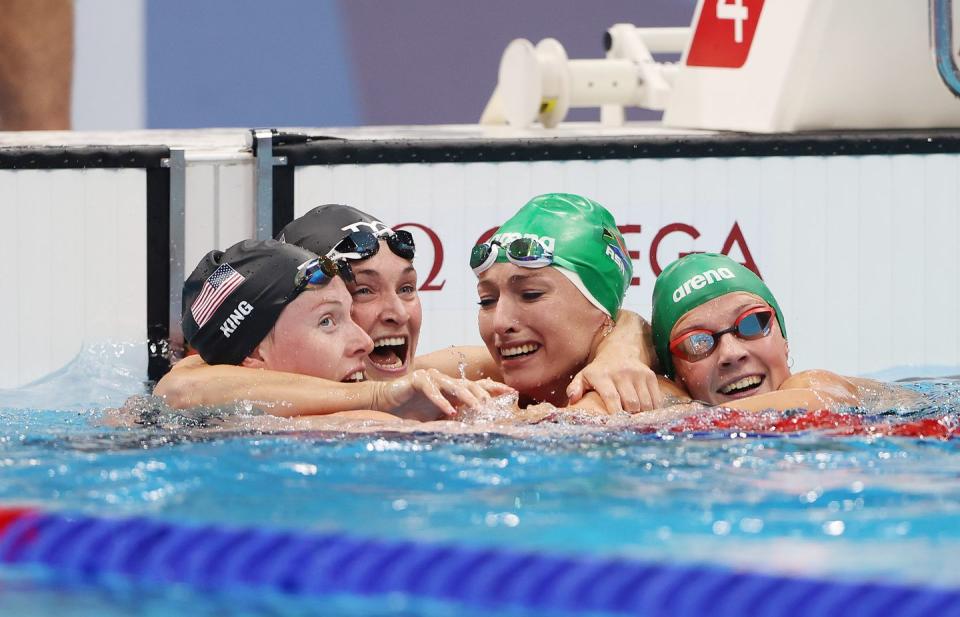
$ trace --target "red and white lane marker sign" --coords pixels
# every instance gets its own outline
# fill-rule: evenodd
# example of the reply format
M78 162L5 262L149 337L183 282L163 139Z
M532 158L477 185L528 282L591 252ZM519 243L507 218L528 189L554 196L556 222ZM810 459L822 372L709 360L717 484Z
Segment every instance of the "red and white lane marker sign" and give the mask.
M689 66L736 68L742 67L747 59L765 0L705 0L703 5L686 61Z

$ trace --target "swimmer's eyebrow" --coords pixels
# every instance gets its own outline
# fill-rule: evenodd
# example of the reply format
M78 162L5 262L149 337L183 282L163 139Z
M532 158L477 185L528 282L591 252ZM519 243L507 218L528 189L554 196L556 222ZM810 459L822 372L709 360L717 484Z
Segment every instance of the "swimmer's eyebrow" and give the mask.
M333 298L329 298L322 295L320 295L312 306L314 309L322 306L329 305L342 306L344 305L342 301ZM321 288L316 290L307 290L310 291L315 291L321 293L325 292Z
M766 304L761 300L757 299L750 301L744 302L735 309L737 316L741 315L747 308ZM700 329L709 329L699 323L697 323L690 325L684 324L682 318L678 323L682 332Z
M748 307L752 307L764 304L764 302L757 300L752 300L754 301L749 301L742 304L736 309L738 316L744 312Z
M532 280L545 280L546 278L542 273L536 272L537 273L523 274L516 274L511 276L508 280L508 284L513 285L523 283Z
M544 282L551 284L549 280L542 273L514 274L507 280L506 285L508 287L515 287L531 281ZM477 285L478 289L498 288L498 286L494 283L488 280L480 280Z

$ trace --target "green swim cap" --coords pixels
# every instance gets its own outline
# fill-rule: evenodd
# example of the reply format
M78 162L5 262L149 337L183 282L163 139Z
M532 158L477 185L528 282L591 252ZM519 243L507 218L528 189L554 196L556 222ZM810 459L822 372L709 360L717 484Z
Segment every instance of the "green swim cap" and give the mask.
M739 263L722 254L698 253L688 255L670 264L656 279L653 295L652 329L654 345L662 367L668 377L673 378L675 373L669 346L671 329L686 313L711 300L729 293L744 292L758 296L774 309L782 335L786 338L785 324L778 303L767 286L755 273Z
M552 265L565 275L592 304L612 318L616 317L632 277L632 265L623 239L610 212L593 200L574 194L551 193L534 197L496 231L491 240L505 246L519 237L535 238L554 255ZM506 251L499 249L497 262L507 262Z

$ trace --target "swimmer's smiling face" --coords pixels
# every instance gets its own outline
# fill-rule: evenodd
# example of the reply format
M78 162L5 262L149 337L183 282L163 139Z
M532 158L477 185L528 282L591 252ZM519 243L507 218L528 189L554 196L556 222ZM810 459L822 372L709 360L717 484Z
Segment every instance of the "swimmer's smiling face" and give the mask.
M715 405L729 404L735 407L736 400L777 390L791 374L787 365L788 347L774 315L770 335L754 340L742 340L733 333L723 335L711 355L697 362L689 362L676 355L672 357L677 377L693 398ZM735 292L718 297L686 313L671 330L670 340L692 330L702 329L717 332L731 327L740 315L753 308L768 306L763 300L749 293Z
M284 308L273 328L249 357L244 360L244 366L296 373L337 381L353 381L363 378L366 357L373 347L372 339L350 318L351 298L342 280L337 277L324 287L305 290Z
M348 285L353 301L351 313L353 319L374 340L374 349L366 360L366 370L368 378L376 380L389 380L403 376L410 371L418 342L422 321L422 309L417 289L417 274L411 262L394 254L381 239L380 251L365 260L350 262L356 280Z
M552 267L535 269L523 268L507 263L499 263L480 274L477 288L480 301L478 323L481 336L503 375L506 384L518 390L523 397L560 406L567 403L566 388L575 374L585 366L597 335L607 320L606 315L592 305L562 273Z

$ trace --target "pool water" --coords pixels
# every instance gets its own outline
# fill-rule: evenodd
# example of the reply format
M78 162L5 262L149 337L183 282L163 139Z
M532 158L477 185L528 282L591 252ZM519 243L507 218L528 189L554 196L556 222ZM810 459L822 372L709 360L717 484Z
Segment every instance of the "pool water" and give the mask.
M72 367L44 383L0 395L0 502L109 517L141 515L182 523L216 523L300 530L343 531L362 536L541 551L558 555L608 556L682 564L712 564L768 573L960 587L956 555L960 553L960 459L957 439L895 437L879 434L842 435L816 430L778 434L717 430L643 432L627 428L566 431L551 426L523 438L494 434L446 435L428 433L363 435L312 432L280 433L257 430L214 432L202 429L112 428L102 424L103 410L142 388L135 371L123 368L124 357L136 354L101 348L88 352ZM471 614L469 609L405 598L333 598L314 600L257 595L256 602L180 588L144 589L123 584L93 587L44 572L10 568L0 571L0 614L32 615L227 614ZM960 416L960 381L930 380L906 384L927 397L921 408L888 411L887 422L929 420L955 427Z

